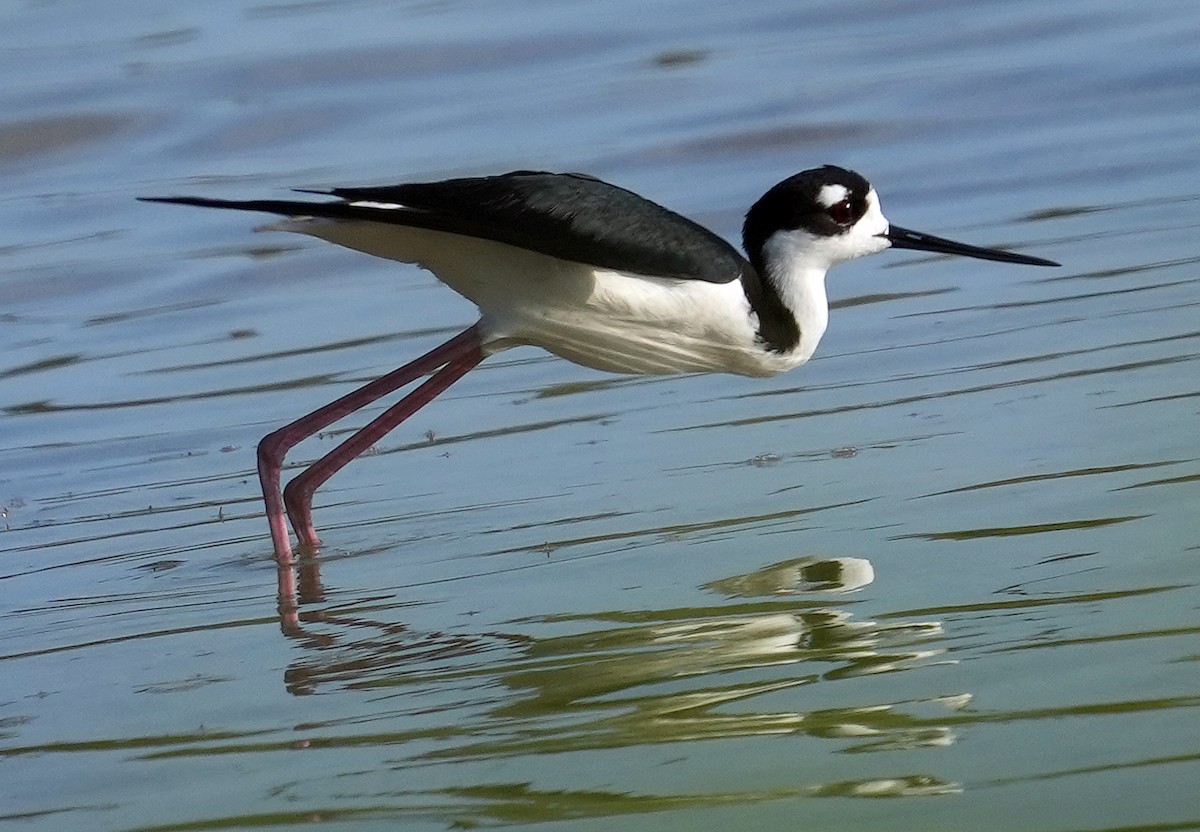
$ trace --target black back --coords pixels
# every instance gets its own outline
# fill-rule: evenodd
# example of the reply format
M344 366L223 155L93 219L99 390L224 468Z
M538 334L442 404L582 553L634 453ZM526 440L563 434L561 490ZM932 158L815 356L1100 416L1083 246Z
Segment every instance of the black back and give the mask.
M330 192L350 203L363 201L398 204L410 209L392 212L394 222L489 239L565 259L638 274L725 283L738 279L747 264L744 258L724 240L707 229L632 192L583 174L516 171L502 175L380 187L337 188ZM386 209L373 219L388 222Z

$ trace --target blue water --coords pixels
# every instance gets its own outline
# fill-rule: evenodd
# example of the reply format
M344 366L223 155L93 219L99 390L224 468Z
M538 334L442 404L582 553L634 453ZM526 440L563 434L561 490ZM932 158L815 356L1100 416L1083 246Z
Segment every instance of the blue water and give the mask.
M1200 163L1200 8L1185 2L670 3L224 2L197 4L23 2L0 11L0 730L0 828L118 830L288 828L315 821L342 828L1099 830L1200 828L1198 485L1200 481ZM147 193L280 198L288 189L492 173L522 167L587 171L645 194L736 240L744 209L770 185L798 170L829 162L863 171L898 225L1061 260L1058 271L890 252L833 271L831 326L812 363L778 379L608 377L523 348L492 359L318 492L315 518L327 547L302 576L300 609L282 614L252 453L263 434L418 355L472 322L472 308L425 273L294 236L251 233L260 218L135 202ZM296 448L293 463L316 459L385 403Z

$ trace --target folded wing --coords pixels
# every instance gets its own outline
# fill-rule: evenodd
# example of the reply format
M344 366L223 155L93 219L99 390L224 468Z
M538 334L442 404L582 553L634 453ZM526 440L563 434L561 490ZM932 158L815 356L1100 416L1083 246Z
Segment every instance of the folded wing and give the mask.
M652 276L725 283L738 279L750 266L735 248L708 229L631 192L586 175L517 171L501 175L379 187L336 188L327 193L339 201L311 202L280 200L227 201L193 197L150 198L155 201L268 212L277 214L389 223L486 239L601 268Z

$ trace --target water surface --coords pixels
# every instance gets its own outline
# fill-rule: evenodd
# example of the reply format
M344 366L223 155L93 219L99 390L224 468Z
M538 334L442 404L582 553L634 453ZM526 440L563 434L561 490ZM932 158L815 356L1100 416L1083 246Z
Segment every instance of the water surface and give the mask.
M1200 829L1197 640L1200 450L1200 165L1196 162L1200 13L1189 3L770 3L739 9L717 3L261 3L228 0L204 4L108 3L103 17L77 3L20 3L3 11L0 179L0 827L17 830L283 829L318 820L336 828L776 829ZM779 379L607 377L525 349L492 359L320 490L315 515L327 548L299 574L300 604L282 609L253 467L253 446L266 432L425 351L473 321L471 307L421 272L286 235L251 234L260 218L136 203L135 195L283 196L287 189L540 168L588 171L653 197L736 240L744 208L779 178L826 161L861 169L878 187L898 224L1062 260L1055 271L890 252L833 272L831 328L812 363ZM316 459L384 403L297 447L295 464Z

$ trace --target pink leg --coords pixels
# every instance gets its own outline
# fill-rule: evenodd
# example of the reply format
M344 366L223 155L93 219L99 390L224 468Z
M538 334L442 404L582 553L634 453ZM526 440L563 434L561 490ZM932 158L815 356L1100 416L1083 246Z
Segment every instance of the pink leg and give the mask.
M470 357L478 356L472 365L482 359L482 345L477 326L473 326L427 354L273 432L262 439L258 446L258 470L276 559L282 566L292 563L292 552L287 527L281 484L282 467L285 455L296 444L338 420L425 374L445 365Z
M283 497L287 512L301 545L315 548L320 545L312 520L312 498L316 490L346 464L363 453L402 422L431 401L480 362L484 356L477 347L473 352L451 361L409 394L298 475L284 488Z

